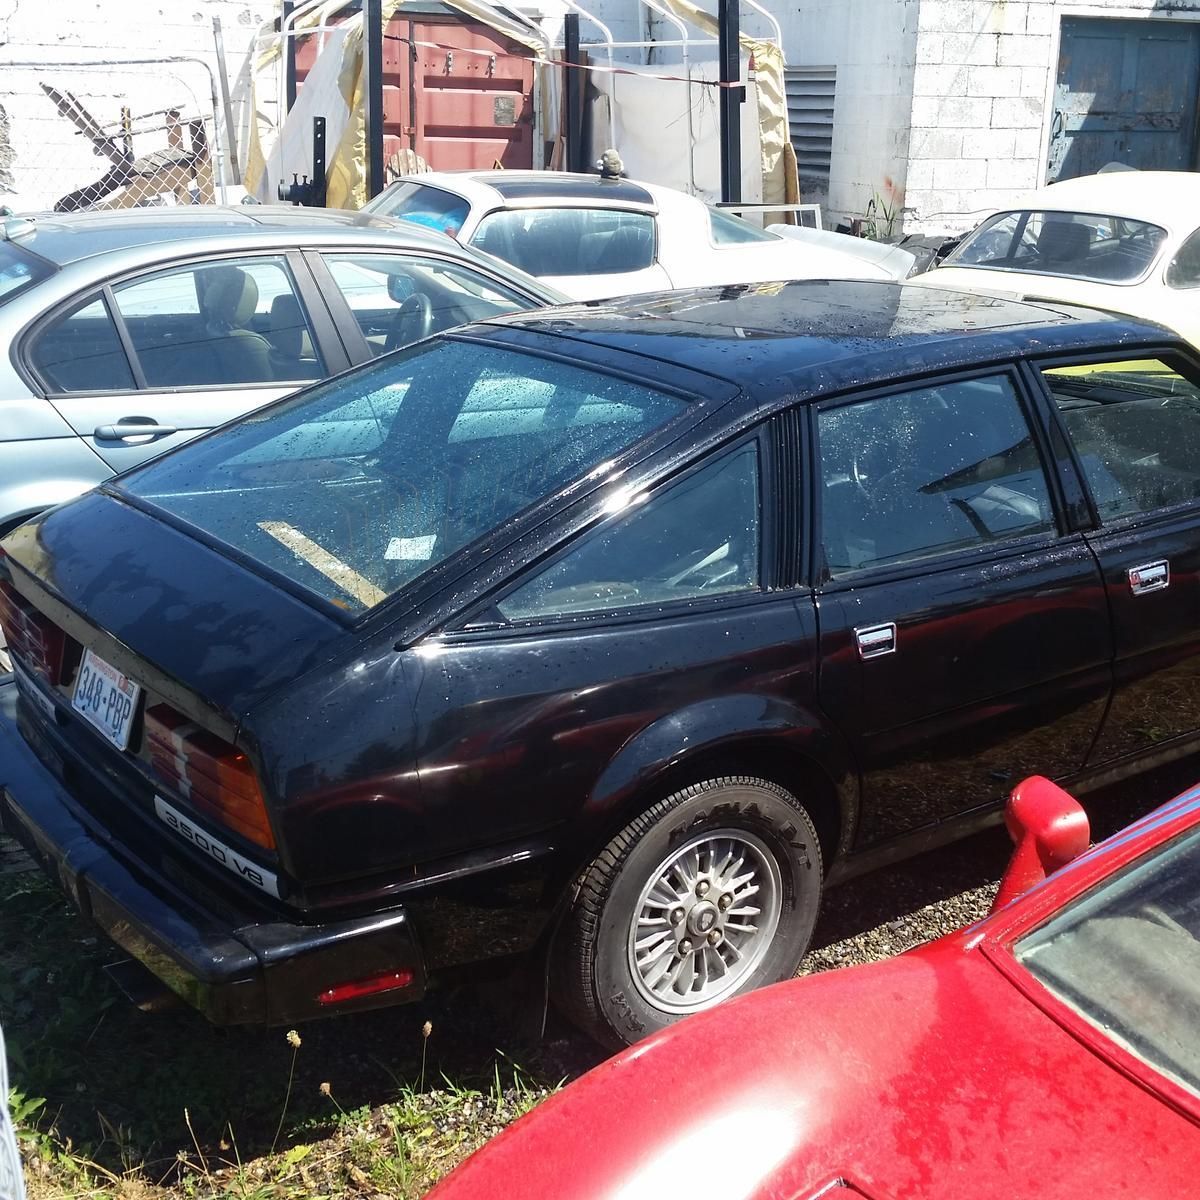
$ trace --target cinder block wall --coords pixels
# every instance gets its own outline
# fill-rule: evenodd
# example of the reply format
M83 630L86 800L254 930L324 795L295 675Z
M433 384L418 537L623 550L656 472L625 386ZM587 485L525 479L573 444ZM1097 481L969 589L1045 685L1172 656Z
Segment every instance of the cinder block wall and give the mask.
M1044 172L1043 119L1052 84L1056 45L1056 4L1050 0L923 0L919 13L905 200L907 227L970 228L978 212L1006 203L1014 194L1040 185Z

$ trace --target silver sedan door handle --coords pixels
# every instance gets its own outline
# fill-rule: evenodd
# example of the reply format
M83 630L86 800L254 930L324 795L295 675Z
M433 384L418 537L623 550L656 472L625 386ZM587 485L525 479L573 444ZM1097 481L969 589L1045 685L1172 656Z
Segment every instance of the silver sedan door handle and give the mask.
M866 627L859 627L854 630L860 658L864 660L894 653L897 646L897 637L896 626L893 622Z
M171 435L178 432L177 427L157 423L148 418L123 418L115 424L97 426L94 430L93 437L102 440L126 440L134 438L151 438Z

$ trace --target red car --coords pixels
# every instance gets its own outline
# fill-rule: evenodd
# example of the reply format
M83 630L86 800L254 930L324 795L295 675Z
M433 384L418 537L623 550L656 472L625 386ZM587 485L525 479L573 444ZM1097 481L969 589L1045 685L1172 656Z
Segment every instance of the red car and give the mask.
M786 982L740 998L674 1025L595 1069L476 1154L434 1192L436 1199L634 1200L696 1195L755 1200L960 1200L1195 1196L1200 1189L1200 789L1193 789L1089 852L1087 816L1069 794L1036 777L1014 790L1007 816L1017 847L991 916L974 926L890 961Z

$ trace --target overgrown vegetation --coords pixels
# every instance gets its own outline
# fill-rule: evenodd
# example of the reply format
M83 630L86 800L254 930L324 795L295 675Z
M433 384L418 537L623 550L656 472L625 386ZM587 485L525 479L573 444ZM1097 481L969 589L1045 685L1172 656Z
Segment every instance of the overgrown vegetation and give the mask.
M430 1003L304 1026L297 1031L216 1030L188 1009L150 1015L134 1009L100 970L114 954L36 873L0 875L0 1017L9 1045L13 1109L33 1200L98 1197L126 1200L312 1200L332 1196L416 1197L481 1144L599 1057L583 1042L523 1037L517 1008L529 1009L511 983L495 982Z

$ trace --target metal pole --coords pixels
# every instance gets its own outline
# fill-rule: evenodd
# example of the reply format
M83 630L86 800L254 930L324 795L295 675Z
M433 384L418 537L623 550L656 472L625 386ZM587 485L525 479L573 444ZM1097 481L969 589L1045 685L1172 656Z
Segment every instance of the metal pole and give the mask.
M579 13L569 12L564 15L564 59L567 65L564 70L566 150L565 163L567 171L583 171L582 129L579 81L577 67L580 62L579 29Z
M225 121L225 146L227 158L221 175L222 199L226 199L224 189L227 176L231 178L234 184L241 185L241 176L238 158L237 143L223 41L221 21L219 17L213 17L213 28L220 89Z
M282 13L280 26L285 67L285 83L286 111L290 112L295 105L297 93L296 53L296 38L294 29L289 29L289 23L296 6L296 0L282 0Z
M740 86L740 39L739 0L718 0L720 101L719 105L721 156L720 154L722 199L727 204L741 201L741 169L740 106L745 96L744 88Z
M368 166L367 187L368 197L373 198L384 189L384 165L383 54L383 33L382 0L363 0L364 31L366 50L366 131Z

